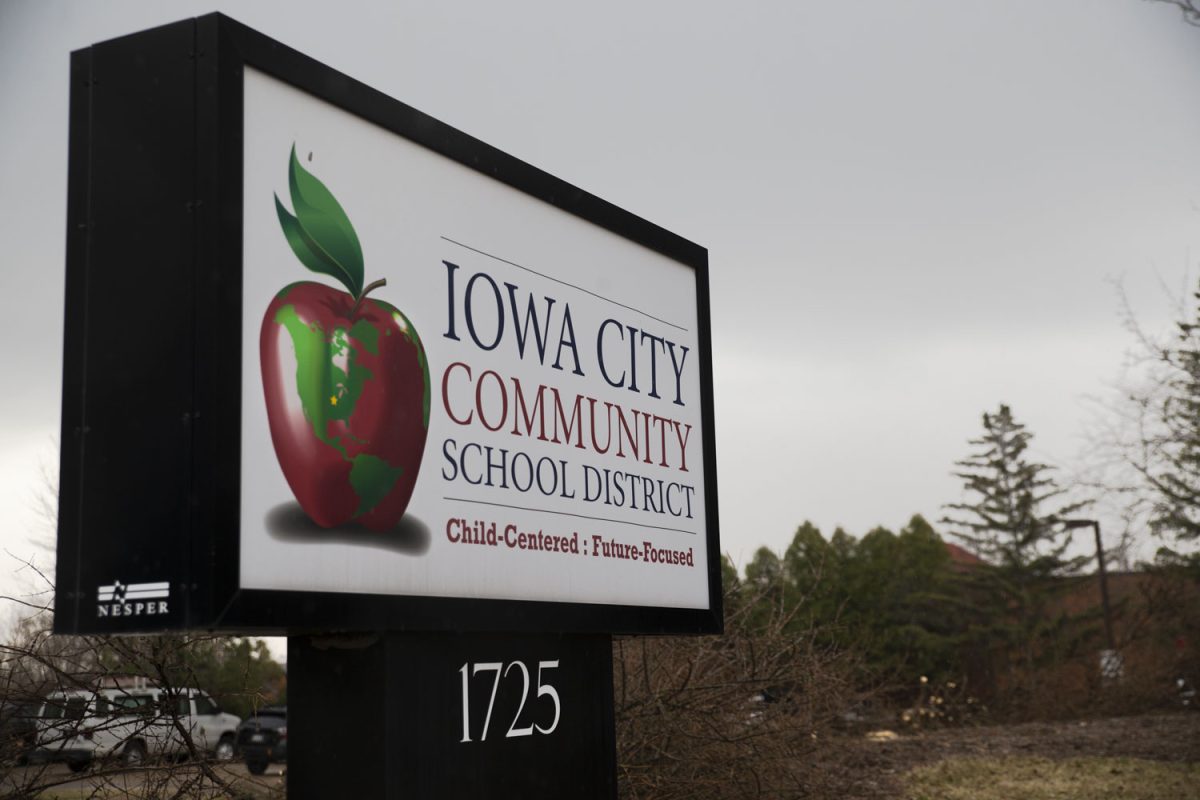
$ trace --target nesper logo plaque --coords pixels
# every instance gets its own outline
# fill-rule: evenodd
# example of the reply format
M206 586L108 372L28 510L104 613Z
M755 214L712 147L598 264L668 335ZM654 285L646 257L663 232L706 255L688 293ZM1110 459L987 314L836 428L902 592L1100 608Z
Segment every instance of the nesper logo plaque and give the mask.
M98 586L96 613L97 618L122 617L161 616L169 613L170 583L166 582L123 584L119 580L110 585Z

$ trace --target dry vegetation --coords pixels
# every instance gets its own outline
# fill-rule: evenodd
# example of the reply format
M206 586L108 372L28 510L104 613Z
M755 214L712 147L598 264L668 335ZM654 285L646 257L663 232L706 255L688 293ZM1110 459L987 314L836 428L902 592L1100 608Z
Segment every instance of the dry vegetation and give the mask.
M1200 788L1200 714L1191 709L1167 713L1083 720L948 728L914 732L892 740L847 742L842 745L859 753L855 766L858 782L840 797L846 800L875 800L965 798L977 799L1042 797L1034 792L1038 775L1058 782L1059 789L1067 792L1072 775L1079 778L1081 787L1096 788L1094 794L1052 794L1044 796L1072 800L1096 797L1142 798L1129 788L1145 784L1147 791L1176 785L1176 775ZM992 794L1006 772L1011 772L1010 780L1029 784L1003 795ZM1122 763L1134 764L1147 780L1135 782L1122 779ZM1102 794L1118 786L1126 786L1127 794ZM1196 794L1162 795L1183 800ZM1081 772L1096 772L1085 780Z
M835 787L840 780L833 732L842 713L856 701L846 657L816 645L813 637L784 633L788 618L778 613L765 622L751 620L752 602L728 610L724 637L647 637L619 640L614 645L614 674L621 797L662 800L724 800L731 798L838 796Z
M1033 757L1009 757L997 759L979 758L952 759L914 770L908 781L908 797L914 800L1010 800L1017 797L1026 800L1195 800L1200 797L1200 765L1167 763L1133 759L1082 758L1058 761Z

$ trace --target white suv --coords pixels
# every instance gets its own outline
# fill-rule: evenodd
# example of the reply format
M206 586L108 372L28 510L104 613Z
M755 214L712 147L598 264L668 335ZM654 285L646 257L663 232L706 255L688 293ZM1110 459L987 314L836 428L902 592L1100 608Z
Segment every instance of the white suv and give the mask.
M180 728L189 733L196 750L226 761L233 757L236 728L241 719L222 711L208 695L195 689L183 689L168 693L156 687L104 688L95 691L71 690L52 693L43 704L38 727L39 754L44 758L65 762L74 770L83 770L93 759L118 756L125 765L135 765L152 755L177 755L189 752Z
M91 760L95 745L91 741L82 746L77 740L86 736L85 732L91 730L88 723L95 716L93 692L80 690L69 690L50 693L34 714L36 729L36 745L31 756L33 760L65 761L74 772L84 769Z

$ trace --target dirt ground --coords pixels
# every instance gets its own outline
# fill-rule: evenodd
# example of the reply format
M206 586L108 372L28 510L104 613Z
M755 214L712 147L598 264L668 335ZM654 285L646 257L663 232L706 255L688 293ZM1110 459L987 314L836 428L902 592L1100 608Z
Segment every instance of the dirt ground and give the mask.
M1121 757L1185 763L1200 763L1200 713L1186 712L1077 721L943 729L902 734L896 739L871 740L864 737L851 745L845 774L856 776L842 791L848 800L896 800L904 797L903 777L911 768L955 757L984 756L988 757L1031 756L1053 759L1085 757Z
M154 765L142 768L122 769L114 765L103 765L97 769L75 775L63 764L45 764L7 769L0 767L0 799L30 797L26 792L32 787L39 789L38 800L104 800L119 798L134 800L138 798L171 796L183 787L188 788L180 794L186 797L207 796L217 800L228 796L214 788L210 790L197 788L200 777L195 765L186 764ZM282 798L284 794L284 767L273 763L262 776L249 775L244 763L215 764L216 771L235 791L240 798Z

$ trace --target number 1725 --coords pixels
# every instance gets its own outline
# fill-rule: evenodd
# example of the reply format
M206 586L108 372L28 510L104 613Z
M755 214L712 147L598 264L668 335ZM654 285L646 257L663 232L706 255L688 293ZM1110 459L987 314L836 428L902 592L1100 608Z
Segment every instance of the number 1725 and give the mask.
M532 722L524 727L517 727L530 692L531 681L529 668L522 661L512 661L505 666L503 662L492 662L464 663L460 669L462 688L462 736L460 743L471 742L470 729L470 678L480 674L490 672L494 673L490 696L479 740L486 740L496 698L502 677L507 678L515 667L519 673L523 682L518 708L504 738L513 738L533 735L535 731L540 734L552 734L559 724L561 712L560 698L554 686L543 682L543 672L556 668L560 665L558 660L538 661L537 670L537 698L549 697L554 707L553 722L546 728Z

